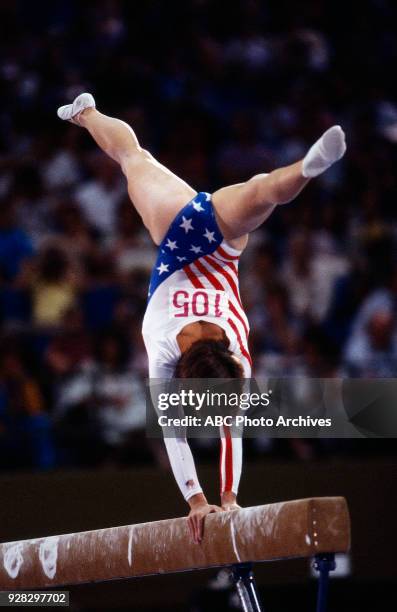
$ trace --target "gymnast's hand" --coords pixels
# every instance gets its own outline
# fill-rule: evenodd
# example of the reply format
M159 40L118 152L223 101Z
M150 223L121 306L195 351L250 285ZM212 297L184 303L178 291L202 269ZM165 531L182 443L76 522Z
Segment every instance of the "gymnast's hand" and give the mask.
M209 513L220 512L223 510L219 506L208 504L204 494L200 493L191 497L188 501L191 509L188 516L188 523L190 532L195 543L199 543L202 541L204 530L204 519Z
M238 505L236 496L233 492L229 491L225 491L221 496L221 502L222 510L225 511L231 511L238 510L242 507Z

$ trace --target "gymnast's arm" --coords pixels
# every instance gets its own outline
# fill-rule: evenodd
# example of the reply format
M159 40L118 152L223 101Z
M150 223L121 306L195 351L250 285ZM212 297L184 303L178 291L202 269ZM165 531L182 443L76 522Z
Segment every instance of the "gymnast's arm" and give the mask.
M230 428L223 426L220 429L220 439L221 443L220 456L220 483L221 503L222 509L226 511L239 509L240 507L237 503L237 495L242 469L242 436L232 436Z
M218 506L209 504L199 483L193 457L188 443L186 437L165 437L164 440L173 473L182 494L190 507L188 518L189 529L194 540L197 544L202 540L204 527L204 519L207 514L223 510Z
M182 494L190 507L188 518L189 529L195 542L199 543L202 539L204 527L204 519L207 514L221 511L222 508L209 504L204 494L198 479L193 456L185 435L179 436L169 437L164 436L164 441L172 470L176 481ZM167 359L162 360L158 359L150 359L151 354L148 350L149 360L149 373L150 379L166 380L172 378L174 369L169 363Z
M203 525L205 516L210 513L220 511L220 507L209 504L199 483L193 457L187 439L183 437L163 437L174 476L183 495L190 507L189 520L189 526L193 539L197 542L201 541L203 534ZM242 437L232 437L229 431L224 428L221 432L221 457L220 461L221 483L221 500L222 510L234 510L239 508L237 501L237 495L242 466Z

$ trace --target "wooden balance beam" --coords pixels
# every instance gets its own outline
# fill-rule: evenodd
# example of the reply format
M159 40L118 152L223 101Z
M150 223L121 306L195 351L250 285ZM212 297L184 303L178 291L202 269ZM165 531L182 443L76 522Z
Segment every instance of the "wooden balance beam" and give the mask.
M348 552L350 544L350 523L346 500L341 497L324 497L298 500L246 508L237 511L212 514L206 517L204 538L201 544L195 544L190 536L186 518L175 519L25 540L0 544L0 590L33 589L83 583L193 570L205 568L304 557L317 557L323 553Z

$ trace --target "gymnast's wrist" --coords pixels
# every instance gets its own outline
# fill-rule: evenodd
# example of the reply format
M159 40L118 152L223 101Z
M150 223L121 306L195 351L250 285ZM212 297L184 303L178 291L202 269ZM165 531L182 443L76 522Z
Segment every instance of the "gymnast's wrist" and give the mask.
M221 495L221 505L228 504L237 504L237 495L232 491L224 491Z
M192 495L188 500L187 498L187 503L188 503L191 509L200 506L209 504L205 496L202 492Z

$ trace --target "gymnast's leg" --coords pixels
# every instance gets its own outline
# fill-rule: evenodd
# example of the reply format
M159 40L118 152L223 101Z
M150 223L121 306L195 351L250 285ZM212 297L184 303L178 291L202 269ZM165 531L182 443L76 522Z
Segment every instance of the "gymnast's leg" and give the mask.
M225 238L231 240L236 239L254 230L268 218L277 205L287 203L294 199L311 179L323 172L344 155L346 149L344 131L338 126L333 126L311 147L304 159L286 167L278 169L268 174L260 174L243 183L226 187L213 193L212 199L216 212L220 228Z
M96 109L94 100L90 94L80 94L72 104L61 107L58 111L58 117L69 120L87 129L102 150L118 163L127 179L129 195L156 245L160 243L170 224L182 207L198 193L186 183L154 159L152 155L141 147L135 134L131 127L121 120L104 115Z

